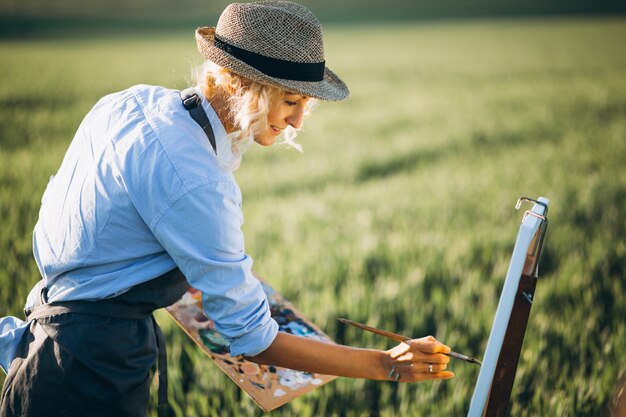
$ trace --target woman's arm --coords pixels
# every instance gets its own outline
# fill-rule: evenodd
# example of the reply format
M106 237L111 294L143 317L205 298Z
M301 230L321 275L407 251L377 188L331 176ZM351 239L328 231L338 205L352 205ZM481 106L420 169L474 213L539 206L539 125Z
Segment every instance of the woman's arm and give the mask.
M257 355L246 359L261 364L269 364L308 372L356 378L363 378L377 380L395 380L406 382L452 378L454 374L445 370L450 358L442 353L449 353L451 349L430 336L401 343L389 351L356 348L299 337L280 331L269 348ZM428 369L431 363L432 372Z

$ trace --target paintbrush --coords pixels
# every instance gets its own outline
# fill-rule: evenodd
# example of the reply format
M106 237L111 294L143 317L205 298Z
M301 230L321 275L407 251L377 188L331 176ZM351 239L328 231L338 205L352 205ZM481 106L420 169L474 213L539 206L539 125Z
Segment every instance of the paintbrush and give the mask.
M337 318L338 321L342 323L351 325L358 328L383 336L396 341L404 342L412 339L402 335L387 331L368 326L354 321L343 318ZM468 362L476 364L480 366L482 362L477 359L458 353L452 351L449 353L442 353L448 356Z

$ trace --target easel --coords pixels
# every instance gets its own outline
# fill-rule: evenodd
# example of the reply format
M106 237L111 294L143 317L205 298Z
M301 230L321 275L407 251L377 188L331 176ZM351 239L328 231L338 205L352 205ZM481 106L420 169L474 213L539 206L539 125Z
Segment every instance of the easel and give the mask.
M492 327L481 368L471 401L468 417L500 417L506 415L530 312L533 302L538 273L538 264L548 223L547 216L549 200L543 197L536 200L525 197L518 199L516 207L518 209L523 201L533 202L534 206L524 214Z

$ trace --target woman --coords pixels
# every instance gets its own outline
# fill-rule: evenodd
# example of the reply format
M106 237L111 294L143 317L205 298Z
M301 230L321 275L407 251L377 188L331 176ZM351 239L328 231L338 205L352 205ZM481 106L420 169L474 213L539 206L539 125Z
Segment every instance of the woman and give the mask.
M196 32L197 47L206 59L197 88L182 93L160 87L138 86L102 98L83 120L59 170L46 189L34 235L34 254L43 278L27 298L27 322L10 317L0 321L0 363L8 372L0 403L1 416L104 415L145 416L151 377L158 354L160 375L159 400L165 402L164 346L151 311L177 301L189 284L203 292L203 308L229 343L231 356L244 355L252 361L306 371L350 377L407 382L450 378L454 375L446 370L449 348L430 337L405 342L386 352L329 344L278 332L259 282L251 274L251 259L245 254L242 235L241 195L232 173L239 165L242 153L252 140L266 147L279 140L297 146L292 140L315 99L338 101L348 97L347 86L325 66L320 23L310 11L296 3L272 1L227 6L215 28L199 28Z

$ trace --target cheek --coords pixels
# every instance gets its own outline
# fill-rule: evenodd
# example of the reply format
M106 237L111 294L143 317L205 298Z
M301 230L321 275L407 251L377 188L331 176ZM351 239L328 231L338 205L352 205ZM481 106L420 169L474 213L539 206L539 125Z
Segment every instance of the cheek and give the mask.
M268 112L267 118L268 124L275 124L276 120L278 119L276 113L277 112L270 112L269 114Z
M280 108L275 108L270 111L267 116L267 119L270 124L278 124L287 117L286 114L287 112L279 107Z

